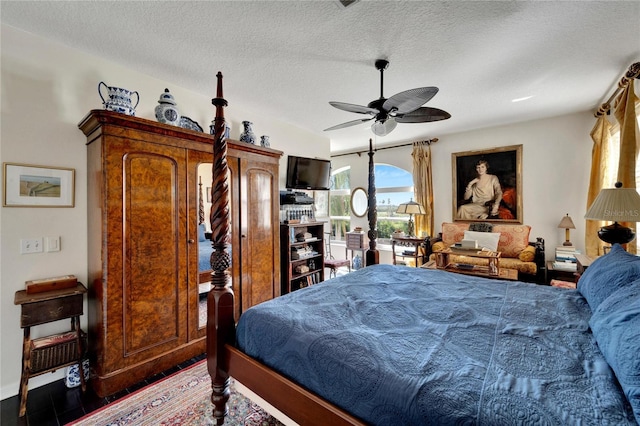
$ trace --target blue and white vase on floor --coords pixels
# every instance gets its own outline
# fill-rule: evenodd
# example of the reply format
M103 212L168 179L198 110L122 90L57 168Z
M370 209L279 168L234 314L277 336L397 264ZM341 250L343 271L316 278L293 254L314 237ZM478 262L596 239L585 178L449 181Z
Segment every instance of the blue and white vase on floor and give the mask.
M68 365L64 382L67 388L72 388L77 387L81 385L80 374L80 370L78 364L73 364L69 366ZM85 382L89 380L89 359L83 359L82 364Z
M363 266L362 262L362 258L361 258L358 253L353 259L352 262L352 268L355 270L361 269Z
M253 123L249 121L243 121L242 123L244 127L244 131L241 133L240 137L240 141L243 142L256 145L256 137L254 133L253 132L252 127Z

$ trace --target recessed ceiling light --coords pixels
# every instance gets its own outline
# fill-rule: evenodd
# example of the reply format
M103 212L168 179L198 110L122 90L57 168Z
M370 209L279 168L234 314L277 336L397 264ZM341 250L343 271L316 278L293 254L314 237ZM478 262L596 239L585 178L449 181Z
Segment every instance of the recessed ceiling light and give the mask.
M532 95L530 96L528 96L520 98L513 99L511 102L516 103L514 102L519 102L527 100L533 98L531 97L535 97Z

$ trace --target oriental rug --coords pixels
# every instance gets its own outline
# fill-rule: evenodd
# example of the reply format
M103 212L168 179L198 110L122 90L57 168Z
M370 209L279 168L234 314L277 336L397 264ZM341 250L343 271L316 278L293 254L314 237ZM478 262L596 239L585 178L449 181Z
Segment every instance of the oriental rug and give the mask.
M210 401L211 391L211 382L206 366L206 360L202 360L190 367L179 371L170 376L99 409L69 424L76 426L90 426L187 425L215 425L212 415L213 406ZM231 426L281 426L281 423L235 389L235 382L231 379L231 394L228 404L229 413L223 424Z

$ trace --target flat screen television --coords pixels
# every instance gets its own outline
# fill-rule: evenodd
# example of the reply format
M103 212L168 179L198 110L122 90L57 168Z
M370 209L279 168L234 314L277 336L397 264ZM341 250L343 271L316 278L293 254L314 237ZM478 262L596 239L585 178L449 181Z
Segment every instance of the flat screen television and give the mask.
M286 187L288 189L321 190L330 190L331 161L327 160L293 156L289 155L287 164Z

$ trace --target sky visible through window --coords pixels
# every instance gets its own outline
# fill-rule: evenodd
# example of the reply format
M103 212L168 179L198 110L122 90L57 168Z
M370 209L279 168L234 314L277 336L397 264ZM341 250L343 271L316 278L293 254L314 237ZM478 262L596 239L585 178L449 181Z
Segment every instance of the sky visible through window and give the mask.
M376 164L374 168L377 191L383 188L412 187L413 185L413 176L405 170L391 165L383 164ZM409 201L406 192L396 193L380 193L376 192L377 203L380 204L383 202L388 205L397 205Z

